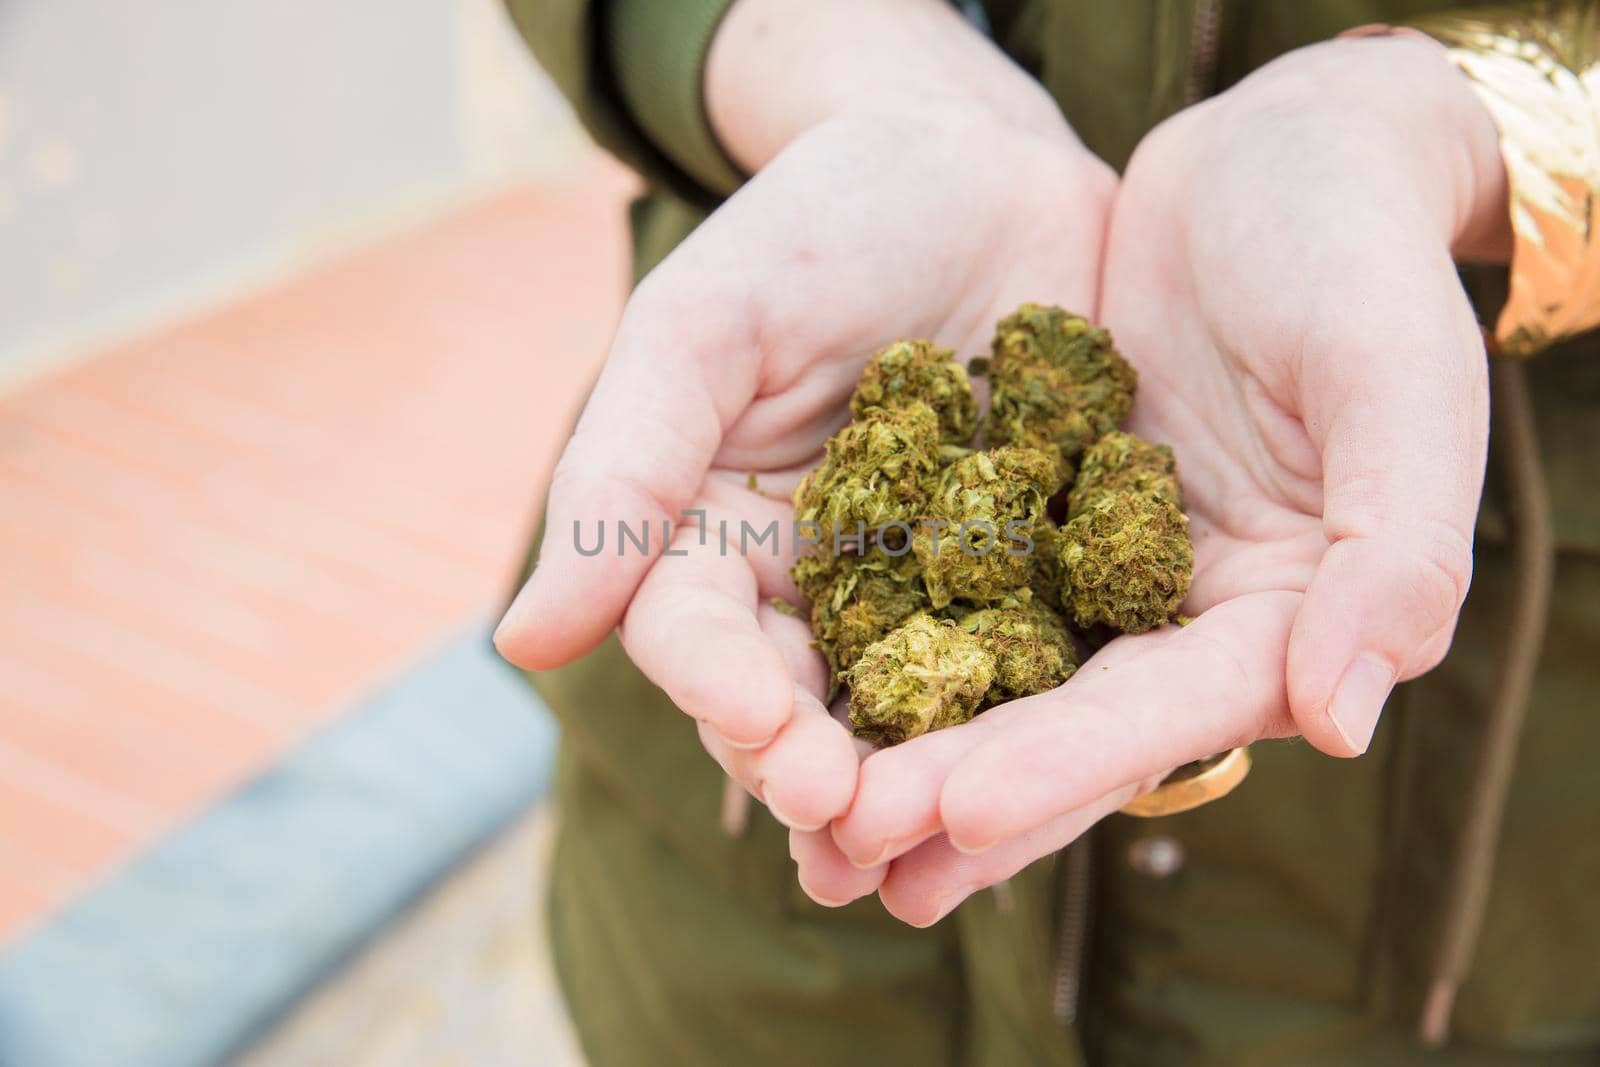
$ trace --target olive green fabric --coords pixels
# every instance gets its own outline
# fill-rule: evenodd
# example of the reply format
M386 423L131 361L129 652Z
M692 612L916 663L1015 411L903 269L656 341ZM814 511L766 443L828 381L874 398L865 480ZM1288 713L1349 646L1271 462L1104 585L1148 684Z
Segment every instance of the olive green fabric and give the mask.
M1367 757L1347 762L1329 760L1299 741L1256 744L1253 773L1233 798L1168 820L1108 820L1097 843L1105 854L1091 1044L1097 1063L1327 1064L1421 1062L1411 1038L1426 985L1460 812L1504 639L1513 575L1504 549L1479 547L1474 583L1451 654L1439 669L1397 691ZM1595 657L1600 651L1600 559L1565 553L1557 571L1561 589L1518 758L1487 923L1470 980L1460 993L1449 1054L1429 1058L1451 1063L1600 1063L1600 797L1591 759L1600 738ZM1186 858L1179 874L1163 880L1140 874L1126 860L1135 841L1154 835L1180 842Z
M564 726L557 797L563 813L552 880L551 923L557 966L586 1051L595 1067L641 1064L1021 1065L1598 1063L1600 1054L1600 777L1587 770L1600 736L1600 348L1587 338L1530 365L1560 549L1557 598L1510 800L1485 931L1455 1014L1455 1038L1447 1051L1425 1054L1413 1040L1465 795L1501 647L1513 584L1495 466L1482 508L1476 575L1452 653L1439 670L1398 690L1366 758L1331 761L1299 741L1257 745L1255 773L1233 798L1170 820L1109 819L1092 836L1098 876L1088 984L1076 1028L1057 1024L1051 1010L1058 878L1053 858L1034 865L1003 895L982 892L929 932L899 926L871 899L834 912L812 905L795 886L782 830L758 807L746 837L728 838L717 819L722 775L700 749L691 723L629 665L615 639L578 663L535 680ZM1451 3L1325 0L1222 2L1214 75L1200 80L1191 47L1197 24L1194 0L988 0L996 41L1049 88L1088 145L1120 167L1149 127L1183 106L1192 89L1220 90L1278 54L1370 21L1400 22ZM703 218L725 187L702 170L709 130L684 131L685 86L615 66L640 53L604 22L622 10L589 0L509 0L520 25L597 140L646 175L653 189L632 208L636 276L642 276ZM698 83L704 11L677 32L659 22L660 65ZM1159 835L1184 850L1180 869L1158 878L1133 861L1138 841ZM1498 278L1478 272L1469 280L1487 317L1496 309ZM678 96L667 119L637 101L644 84Z
M611 46L614 40L629 48L644 40L635 21L613 29L611 6L591 0L505 0L516 27L542 67L574 105L579 119L595 141L646 178L652 187L705 210L714 206L728 190L705 186L694 174L716 175L716 159L692 159L688 171L677 160L690 154L682 145L675 153L664 150L629 109L612 61ZM679 102L698 90L704 49L718 13L711 7L717 0L675 0L651 5L666 10L690 9L696 17L678 28L691 27L696 32L662 36L661 45L674 53L674 60L662 64L660 71L673 70L695 79L694 87L679 85L669 89L643 69L632 71L625 82L636 99L653 92L671 92ZM682 104L652 108L650 114L658 119L683 113ZM697 143L715 144L707 128L692 139ZM721 166L731 171L731 164L722 158Z
M606 53L615 74L620 98L643 132L689 175L710 192L724 196L734 192L744 177L726 156L711 129L705 110L702 88L706 55L718 24L733 0L674 0L673 4L652 0L612 0Z
M888 1064L1074 1067L1082 1062L1067 1032L1049 1024L1049 940L1054 862L1047 858L1016 879L1005 904L984 893L955 921L921 932L894 921L872 898L833 912L812 903L797 886L787 854L787 832L759 808L743 836L723 834L718 817L723 777L701 749L692 726L659 691L642 691L613 644L570 669L549 674L540 690L566 727L557 783L562 822L552 863L551 922L554 959L586 1052L594 1067L629 1064L715 1067Z

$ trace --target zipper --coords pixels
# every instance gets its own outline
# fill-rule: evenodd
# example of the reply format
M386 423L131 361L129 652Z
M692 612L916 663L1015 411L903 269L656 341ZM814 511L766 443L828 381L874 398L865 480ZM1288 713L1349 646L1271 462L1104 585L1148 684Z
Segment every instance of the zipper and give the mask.
M1052 997L1053 1014L1062 1025L1075 1024L1081 1005L1092 916L1091 902L1093 867L1092 844L1087 833L1063 850ZM1222 9L1222 0L1196 0L1185 81L1185 107L1212 95L1216 85Z
M1062 1025L1071 1025L1076 1021L1080 1007L1091 921L1090 904L1093 868L1092 845L1087 834L1067 847L1063 852L1052 999L1053 1014Z
M1185 82L1185 106L1191 105L1211 95L1215 89L1219 46L1222 0L1197 0L1194 11L1189 60Z

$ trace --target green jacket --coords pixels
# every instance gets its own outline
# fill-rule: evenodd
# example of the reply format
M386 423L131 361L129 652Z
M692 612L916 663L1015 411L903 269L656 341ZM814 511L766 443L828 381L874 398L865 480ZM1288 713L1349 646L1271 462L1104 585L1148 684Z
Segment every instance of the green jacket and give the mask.
M1162 821L1108 820L1070 864L1036 864L1007 896L974 898L942 931L897 930L870 901L827 914L799 897L776 825L762 820L746 840L728 840L717 827L718 778L684 718L628 664L615 642L537 683L565 725L560 794L566 821L556 862L553 925L558 966L587 1048L595 1063L798 1063L1054 1063L1408 1063L1426 1058L1414 1038L1460 846L1463 799L1472 789L1518 581L1498 468L1493 461L1480 519L1475 579L1451 655L1440 669L1396 692L1370 754L1358 761L1329 761L1297 742L1256 745L1256 773L1232 800ZM1456 1009L1447 1063L1600 1062L1600 775L1592 770L1600 726L1600 344L1581 338L1529 366L1558 547L1556 594L1494 866L1488 917ZM1274 56L1368 22L1399 22L1460 4L1421 0L990 0L981 7L993 38L1052 93L1089 147L1120 168L1146 130L1196 97L1225 88ZM598 142L649 178L651 190L632 206L636 274L643 275L742 180L711 137L699 95L705 48L729 0L509 0L518 26ZM1058 948L1079 934L1074 887L1092 862L1093 934L1083 943L1087 983L1066 1014L1054 992L1074 985ZM1184 856L1175 873L1149 864L1151 843ZM1468 279L1488 309L1502 280L1490 275ZM647 1046L608 1036L627 1028L650 1036Z

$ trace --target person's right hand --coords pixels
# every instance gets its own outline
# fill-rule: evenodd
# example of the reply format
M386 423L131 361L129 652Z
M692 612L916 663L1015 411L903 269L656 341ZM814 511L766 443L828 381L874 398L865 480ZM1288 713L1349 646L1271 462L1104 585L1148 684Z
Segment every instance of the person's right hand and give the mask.
M497 631L497 646L508 659L533 671L554 668L586 653L617 627L630 658L699 725L708 751L791 829L818 830L849 807L859 761L851 735L822 706L827 667L810 645L808 622L767 607L771 597L802 603L787 573L795 558L789 495L800 474L817 464L825 439L848 420L847 398L871 352L898 337L928 337L966 356L987 349L995 321L1027 299L1092 312L1113 176L1060 122L1054 132L1017 125L988 108L942 98L922 116L911 106L853 113L817 123L792 142L642 282L628 303L603 372L552 479L540 564ZM783 533L776 556L769 543L739 552L740 521L760 531L776 521ZM651 527L650 551L618 550L615 523ZM576 550L575 526L591 548L600 522L608 528L605 552L589 557ZM674 555L661 555L662 523L675 526ZM705 545L685 509L705 510ZM733 543L722 553L717 530L725 520Z
M1057 690L992 708L971 722L873 754L861 768L857 799L832 834L843 852L866 864L894 860L877 893L891 913L917 926L937 922L970 894L1057 850L1180 765L1261 739L1298 735L1326 755L1347 758L1366 752L1391 686L1432 669L1447 652L1471 574L1473 533L1486 455L1489 403L1484 343L1452 258L1504 257L1511 241L1497 129L1474 90L1434 42L1380 38L1328 42L1289 53L1146 135L1123 176L1108 240L1100 316L1141 377L1129 429L1175 448L1194 545L1194 581L1182 608L1191 623L1111 640ZM826 871L801 871L809 886L838 896Z

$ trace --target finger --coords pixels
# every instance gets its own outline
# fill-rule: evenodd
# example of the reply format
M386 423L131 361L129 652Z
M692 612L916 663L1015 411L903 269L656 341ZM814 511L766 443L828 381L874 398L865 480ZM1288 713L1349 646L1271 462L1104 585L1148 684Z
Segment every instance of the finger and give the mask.
M705 723L734 746L755 747L767 744L789 718L795 686L782 654L758 622L758 581L744 558L720 552L715 545L698 546L699 530L685 527L674 539L671 554L662 557L642 582L629 607L619 633L626 652L640 670L690 716Z
M968 723L926 734L909 742L876 751L861 764L856 794L846 813L831 826L833 840L850 862L861 868L872 868L907 852L942 830L939 808L940 791L951 770L990 735L994 722L987 713Z
M738 485L728 471L714 470L706 480L699 506L684 513L688 519L704 523L704 533L692 540L697 550L738 556L747 562L756 579L758 595L764 603L774 597L796 604L803 602L790 574L797 552L793 504L788 500L775 500L758 491L751 491L744 482L748 475L741 477Z
M859 756L848 730L817 699L826 683L827 669L819 654L809 646L810 632L804 621L763 606L759 616L763 630L780 650L796 680L793 715L769 745L753 750L732 747L704 723L699 724L702 743L727 773L767 806L785 826L818 829L845 810L855 791Z
M814 645L810 625L804 616L777 610L770 602L758 604L757 615L758 623L778 651L796 685L820 701L826 693L829 680L829 669L826 661Z
M972 894L1012 877L1039 858L1063 848L1092 827L1099 820L1121 808L1137 795L1140 786L1129 785L1055 818L1040 827L977 855L960 852L943 835L934 838L892 863L878 891L886 909L902 921L917 927L932 926Z
M1319 443L1323 457L1323 531L1330 544L1308 586L1288 649L1288 693L1298 728L1312 744L1331 755L1354 756L1366 750L1392 684L1433 667L1447 642L1471 579L1472 535L1481 489L1487 438L1487 381L1482 339L1447 262L1430 284L1449 291L1429 294L1423 278L1384 299L1376 294L1362 306L1362 328L1333 331L1316 345L1346 344L1353 350L1316 361L1329 369L1307 387L1321 396L1308 413L1307 426L1327 428Z
M700 727L702 742L726 772L766 805L778 821L792 829L817 830L847 809L856 786L858 759L849 732L809 693L796 689L794 714L770 743L757 750L736 749L702 723Z
M826 830L803 831L793 829L790 834L790 854L797 865L797 878L801 887L812 900L826 907L839 907L875 892L879 887L889 869L888 863L865 869L857 867L840 852Z
M873 754L862 765L856 796L845 816L832 825L834 840L852 862L866 867L897 858L944 829L940 809L940 795L948 775L967 755L1004 727L1005 720L1029 707L1029 702L1015 702L991 709L963 726L934 732ZM1114 668L1164 645L1182 632L1175 626L1143 634L1119 637L1097 652L1080 670L1085 679Z
M976 853L1029 831L1128 784L1158 779L1175 766L1264 737L1281 736L1291 730L1284 690L1283 657L1299 594L1272 592L1253 594L1216 606L1151 651L1103 672L1084 670L1058 690L1022 701L1003 727L951 771L940 796L940 818L955 848Z
M670 265L663 265L660 276L647 280L630 302L601 376L552 477L538 565L496 631L496 645L507 659L531 670L547 669L572 660L595 646L616 626L636 589L664 546L663 523L674 522L699 489L725 429L755 394L759 361L742 341L750 332L737 316L738 301L696 298L692 306L675 294L686 291ZM653 533L643 548L621 542L619 523Z

